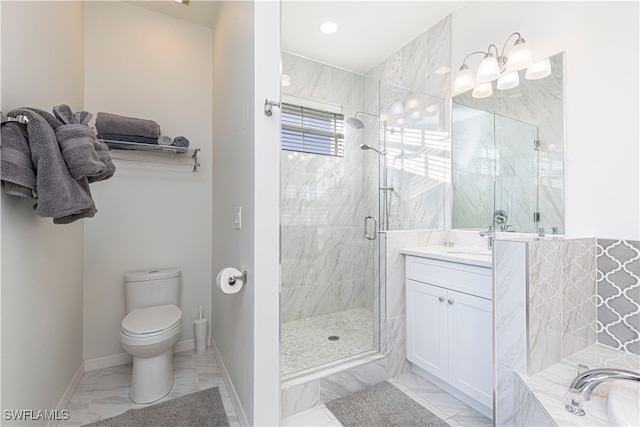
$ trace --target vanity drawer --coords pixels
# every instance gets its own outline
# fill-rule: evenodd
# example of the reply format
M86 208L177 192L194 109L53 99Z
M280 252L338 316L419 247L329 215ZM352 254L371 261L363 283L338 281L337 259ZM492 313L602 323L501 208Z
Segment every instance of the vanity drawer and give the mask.
M488 299L492 299L492 269L483 267L412 256L406 256L406 278L420 282L442 287L477 296Z

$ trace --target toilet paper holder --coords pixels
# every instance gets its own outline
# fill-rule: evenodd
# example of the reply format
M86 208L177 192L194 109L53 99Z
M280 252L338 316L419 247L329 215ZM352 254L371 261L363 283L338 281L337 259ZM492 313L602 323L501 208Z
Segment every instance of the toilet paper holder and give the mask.
M242 275L230 275L227 280L227 282L230 286L234 286L235 285L237 280L242 279L244 284L246 285L247 283L247 270L243 271Z

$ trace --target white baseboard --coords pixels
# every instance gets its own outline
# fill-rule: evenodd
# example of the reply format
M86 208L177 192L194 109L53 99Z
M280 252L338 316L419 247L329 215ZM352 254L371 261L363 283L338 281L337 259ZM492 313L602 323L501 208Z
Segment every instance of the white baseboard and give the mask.
M83 362L78 367L66 389L61 398L56 408L56 413L59 413L67 407L73 394L83 375L85 371ZM47 423L47 427L58 425L58 421L52 420Z
M173 352L176 353L195 349L195 339L188 339L190 340L186 340L178 342L174 345L174 349Z
M211 336L211 347L224 380L225 384L241 426L248 426L250 425L244 410L231 380L228 372L215 343L215 342Z
M84 372L86 372L126 364L132 362L132 356L125 352L112 355L86 360L84 362ZM191 339L178 342L174 345L173 353L176 353L195 349L195 339Z

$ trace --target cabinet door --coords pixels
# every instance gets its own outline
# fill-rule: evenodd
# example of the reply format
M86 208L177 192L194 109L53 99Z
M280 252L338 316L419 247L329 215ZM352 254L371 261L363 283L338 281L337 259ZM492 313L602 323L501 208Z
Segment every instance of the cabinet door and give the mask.
M449 347L450 354L449 379L450 384L490 408L492 404L492 302L489 300L449 290L447 303L448 309Z
M407 324L407 359L411 362L430 373L446 381L448 376L447 337L447 306L446 299L447 293L446 289L418 282L407 280L406 292Z

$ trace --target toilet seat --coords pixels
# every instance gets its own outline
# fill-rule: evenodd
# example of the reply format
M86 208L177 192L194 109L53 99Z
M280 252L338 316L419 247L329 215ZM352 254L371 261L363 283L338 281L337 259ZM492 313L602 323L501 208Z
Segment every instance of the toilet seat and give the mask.
M180 309L174 305L162 305L137 309L133 310L122 320L121 327L121 333L133 337L151 337L159 335L173 329L181 324L182 318L182 313Z

